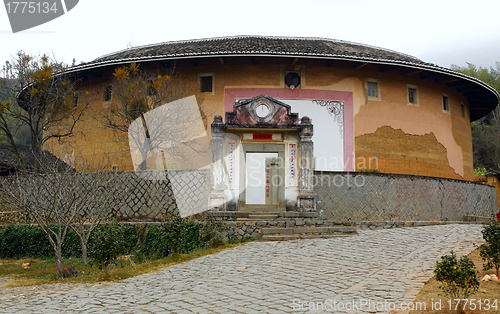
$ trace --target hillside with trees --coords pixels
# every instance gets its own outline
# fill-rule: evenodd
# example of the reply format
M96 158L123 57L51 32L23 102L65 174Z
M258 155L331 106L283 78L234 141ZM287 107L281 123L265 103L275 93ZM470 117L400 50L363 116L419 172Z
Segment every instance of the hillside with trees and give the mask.
M471 126L472 132L474 165L475 169L482 168L490 170L500 171L500 109L498 106L486 116L476 121L472 121ZM493 87L500 93L500 62L497 62L495 68L491 67L489 68L477 67L469 62L466 67L462 67L454 65L450 68L454 70L479 79Z

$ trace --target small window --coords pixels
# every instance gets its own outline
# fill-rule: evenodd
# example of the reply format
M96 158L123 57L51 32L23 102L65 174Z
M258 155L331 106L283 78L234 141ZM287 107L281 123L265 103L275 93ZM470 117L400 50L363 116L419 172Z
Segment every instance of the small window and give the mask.
M289 72L285 77L285 84L289 87L293 89L293 88L297 88L300 84L301 83L301 79L298 73L294 72Z
M200 76L200 84L201 92L208 93L212 93L213 91L213 76Z
M380 86L378 80L372 79L367 79L366 82L366 87L368 96L368 100L381 101L380 88Z
M378 98L377 85L379 85L375 82L368 82L367 85L368 93L368 97Z
M408 101L413 104L416 104L417 102L417 90L413 88L409 88L408 91Z
M288 64L289 65L280 65L280 84L281 88L298 89L306 87L306 73L304 65L293 65L299 59L295 59L292 65Z
M105 101L111 101L112 95L112 85L109 85L105 87L104 100Z
M451 111L449 109L449 101L448 96L444 95L442 97L442 105L443 111L447 112Z
M461 105L461 114L462 118L465 118L465 106L462 102L460 105Z
M407 85L407 104L411 106L419 106L419 101L418 90L417 86L413 85Z

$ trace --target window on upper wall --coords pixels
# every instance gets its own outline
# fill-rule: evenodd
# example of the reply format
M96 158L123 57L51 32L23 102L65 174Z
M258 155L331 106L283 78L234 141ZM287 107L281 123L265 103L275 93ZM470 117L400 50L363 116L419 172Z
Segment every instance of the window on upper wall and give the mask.
M297 89L302 88L306 86L305 66L301 65L282 65L280 68L280 85L282 88Z
M442 108L443 112L449 113L450 111L449 103L449 99L447 95L443 95L442 98Z
M104 100L105 101L111 101L112 97L112 85L107 85L106 87L105 85Z
M465 118L465 105L462 103L460 104L461 108L461 114L462 118Z
M419 106L419 101L418 88L417 86L408 84L407 87L407 104L411 106Z
M300 75L296 72L290 72L285 75L285 83L287 86L288 87L292 89L296 88L300 86L301 80Z
M368 100L380 101L381 99L380 86L378 80L372 79L367 79L366 82L366 87L368 96Z
M213 74L201 74L199 77L200 91L203 93L210 93L214 94L215 91L214 86L214 78Z

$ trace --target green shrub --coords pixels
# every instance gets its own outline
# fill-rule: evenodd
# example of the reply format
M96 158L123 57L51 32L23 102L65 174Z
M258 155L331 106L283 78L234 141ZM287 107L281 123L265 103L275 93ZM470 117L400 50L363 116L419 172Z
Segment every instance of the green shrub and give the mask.
M54 256L53 252L46 235L41 228L27 225L10 225L0 233L0 256L7 258L16 258L16 259L28 257L35 258L49 258ZM123 234L121 243L119 245L120 247L119 254L129 254L135 251L139 237L134 228L130 226L124 226L120 229ZM62 254L64 258L73 257L81 257L81 242L76 234L70 228L66 235L62 248ZM52 230L56 231L58 227L52 226ZM92 245L92 236L89 242L89 246ZM97 229L102 228L102 226L98 226Z
M147 261L147 256L139 249L132 254L132 258L131 256L133 262L139 264Z
M79 238L75 232L74 232L70 229L69 228L62 246L62 253L63 257L67 258L72 257L81 257L81 243Z
M486 243L479 247L480 255L484 262L487 262L483 266L484 269L487 270L495 268L497 277L499 275L500 261L500 222L495 221L488 225L485 225L482 230L483 237Z
M136 251L136 248L139 236L136 231L132 226L122 225L115 223L110 224L104 224L100 225L94 229L89 240L88 251L91 264L95 264L104 269L107 270L110 265L115 264L118 256L131 254Z
M90 264L92 265L97 264L99 268L107 271L109 266L116 263L116 258L120 255L122 248L121 246L124 242L124 238L123 231L120 225L116 224L104 224L96 228L95 228L91 235L89 249Z
M139 237L139 235L134 227L127 225L121 225L120 229L121 233L122 234L120 238L122 241L119 252L120 255L126 255L131 254L136 251L137 246Z
M451 255L446 255L441 257L441 262L436 262L436 267L434 271L436 279L441 282L440 288L444 293L452 299L467 299L478 290L480 284L477 275L478 272L472 260L466 256L462 256L458 261L455 253L451 250Z
M178 215L174 215L169 219L163 221L160 230L161 235L164 242L168 248L170 253L188 253L199 246L199 229L197 223L189 219L183 218Z
M176 253L180 254L189 253L197 249L207 247L217 247L223 243L215 221L212 217L207 215L204 222L199 222L175 215L166 220L158 227L151 227L147 229L140 250L136 249L139 237L134 227L115 224L104 224L95 228L91 235L88 245L88 254L90 262L102 268L106 268L110 265L115 263L116 257L123 255L134 254L133 261L139 263L147 259L154 260ZM0 255L9 258L22 258L26 257L39 258L53 257L54 254L46 237L41 228L36 227L11 225L0 233ZM63 246L63 257L81 257L81 244L79 238L72 230L68 230Z
M485 175L487 171L486 168L482 167L477 167L479 168L475 168L473 172L474 172L474 176L483 176Z
M147 229L144 238L140 251L144 255L149 259L154 260L169 255L168 249L160 233L159 228L154 226Z
M232 244L238 243L239 241L239 240L236 234L233 230L230 230L228 233L228 242Z
M14 225L9 225L2 233L0 238L1 246L4 257L9 258L23 258L27 257L38 258L44 258L53 256L53 252L45 234L40 228L32 227L25 225L18 226Z
M182 254L189 253L197 249L211 246L216 247L220 245L222 241L216 227L215 220L209 217L203 222L199 222L189 219L180 217L179 215L174 215L162 222L161 226L149 228L146 233L144 239L141 249L141 254L143 254L152 260L168 256L172 254Z
M55 256L53 252L46 235L41 228L27 225L10 225L0 233L0 251L2 256L6 258L23 258L27 257L36 258L46 258ZM81 251L80 242L76 234L72 231L68 231L66 238L63 244L62 251L63 257L76 257L81 256ZM56 231L57 227L51 226L52 230Z
M205 219L200 229L200 235L202 244L205 244L210 247L217 247L223 244L222 237L218 230L218 226L215 218L211 215L205 215Z

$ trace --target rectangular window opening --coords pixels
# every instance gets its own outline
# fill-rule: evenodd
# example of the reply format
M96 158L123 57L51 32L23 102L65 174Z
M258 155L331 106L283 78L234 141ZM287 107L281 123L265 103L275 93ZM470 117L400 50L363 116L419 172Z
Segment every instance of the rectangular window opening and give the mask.
M367 83L368 97L378 98L378 84L375 82L369 82Z
M461 104L461 114L462 118L465 118L465 106L462 102Z
M445 111L449 111L449 102L448 97L443 95L443 110Z
M109 85L105 87L104 100L105 101L111 101L112 95L112 85Z
M417 104L418 101L417 96L417 90L418 89L409 87L408 90L408 102L412 104Z
M213 92L213 77L211 76L201 76L200 79L200 84L201 92Z

